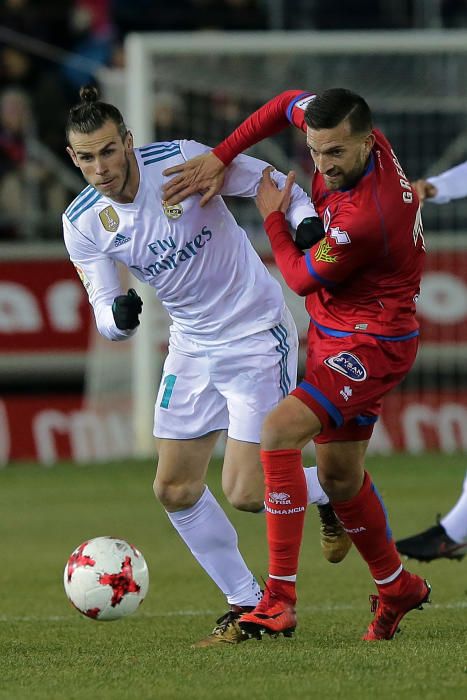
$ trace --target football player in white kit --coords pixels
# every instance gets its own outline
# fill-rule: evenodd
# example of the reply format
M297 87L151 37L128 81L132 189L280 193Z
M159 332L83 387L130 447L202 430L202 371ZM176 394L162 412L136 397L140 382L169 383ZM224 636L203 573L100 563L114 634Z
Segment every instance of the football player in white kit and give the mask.
M400 553L420 561L430 561L442 558L456 560L462 560L467 553L467 472L464 478L461 494L452 509L442 517L438 516L436 524L428 529L409 537L398 540L396 546ZM421 203L428 202L435 204L445 204L454 200L467 197L467 160L435 176L417 180L412 183L416 190Z
M137 149L117 107L99 101L95 87L81 88L81 102L70 110L67 126L68 153L89 184L64 211L63 222L65 245L89 295L99 332L114 342L134 335L143 304L135 291L122 292L115 262L126 265L138 280L151 285L171 319L169 350L156 400L154 426L158 455L154 490L168 517L197 560L225 595L231 609L218 620L213 632L196 644L239 643L247 638L236 622L241 613L256 605L261 596L260 587L239 552L236 531L204 482L208 465L220 431L228 430L222 478L223 491L232 505L242 510L257 512L263 510L263 476L259 455L260 431L264 416L295 386L298 343L296 329L278 282L273 279L219 195L201 209L198 194L170 208L162 201L163 169L209 150L207 146L188 140L157 142ZM221 193L254 198L266 162L240 155L231 166ZM328 518L331 545L339 549L336 561L344 557L351 542L331 511L313 468L307 468L309 500L317 504ZM296 229L305 218L315 231L322 226L306 193L294 185L289 216L290 225ZM277 182L282 187L286 176L275 172Z

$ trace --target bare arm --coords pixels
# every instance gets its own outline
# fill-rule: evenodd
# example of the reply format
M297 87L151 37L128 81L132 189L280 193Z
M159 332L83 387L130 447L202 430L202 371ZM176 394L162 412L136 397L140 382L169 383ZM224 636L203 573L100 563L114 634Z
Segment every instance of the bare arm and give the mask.
M163 198L169 204L176 204L193 194L201 192L203 195L200 201L201 206L206 205L212 197L219 193L224 181L226 165L211 152L209 152L162 171L164 176L177 175L163 186Z
M310 94L299 90L291 90L281 93L266 103L252 114L208 155L165 170L163 176L177 175L163 189L164 199L170 204L176 204L190 195L201 192L203 196L200 202L202 207L216 194L220 191L223 180L223 173L225 166L229 165L235 157L256 143L278 133L289 126L288 110L293 99ZM294 124L304 131L303 125Z

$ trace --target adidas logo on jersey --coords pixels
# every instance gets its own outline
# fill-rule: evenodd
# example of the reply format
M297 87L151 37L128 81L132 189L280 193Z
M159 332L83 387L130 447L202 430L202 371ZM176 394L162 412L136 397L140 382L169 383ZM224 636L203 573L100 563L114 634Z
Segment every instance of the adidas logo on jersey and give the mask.
M118 234L115 239L114 247L118 247L132 240L130 239L132 238L126 237L122 234Z

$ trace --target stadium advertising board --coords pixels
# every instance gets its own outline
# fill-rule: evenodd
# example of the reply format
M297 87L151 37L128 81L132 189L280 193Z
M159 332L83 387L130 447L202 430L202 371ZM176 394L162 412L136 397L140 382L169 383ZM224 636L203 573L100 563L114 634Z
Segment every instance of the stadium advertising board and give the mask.
M81 395L74 394L65 396L55 395L7 397L0 401L0 466L4 466L11 461L21 460L36 461L47 466L59 461L71 459L79 463L91 462L128 457L131 450L131 423L128 419L129 412L122 403L117 410L110 408L105 413L96 411L87 407Z
M90 308L81 284L69 260L13 260L0 262L0 351L3 356L10 354L11 369L14 370L15 357L21 352L31 356L37 353L73 352L85 351L88 343L88 333L90 321Z
M467 450L467 391L460 386L454 391L440 386L434 390L432 382L426 381L435 366L449 369L467 346L467 251L437 251L428 258L419 305L419 316L422 332L422 352L435 358L434 365L429 362L420 374L419 390L394 393L385 399L382 418L377 425L371 447L374 452L408 451L414 453L429 449L445 451ZM92 327L90 306L83 288L72 266L65 259L0 261L0 368L4 376L24 371L40 373L46 366L48 371L68 357L82 373ZM132 444L130 409L123 401L98 414L86 404L83 396L64 392L54 396L49 393L16 395L11 389L0 400L0 466L15 460L33 460L47 465L66 458L84 462L127 456ZM305 339L308 321L301 298L286 290L286 297L298 325L301 338ZM267 261L269 269L279 279L279 272ZM110 342L108 352L117 350Z
M122 407L110 409L105 413L98 414L85 406L80 395L66 396L8 397L0 403L0 466L4 466L11 460L33 460L49 466L60 460L71 459L78 463L100 461L127 456L132 443L131 428L127 411ZM386 397L381 418L376 425L370 451L384 454L402 450L415 454L428 450L439 450L448 453L467 450L467 396L461 397L457 394L433 392L414 393L398 392Z
M443 346L450 343L467 343L467 250L451 251L437 250L427 256L421 288L421 293L417 307L417 313L421 328L422 343L434 343Z

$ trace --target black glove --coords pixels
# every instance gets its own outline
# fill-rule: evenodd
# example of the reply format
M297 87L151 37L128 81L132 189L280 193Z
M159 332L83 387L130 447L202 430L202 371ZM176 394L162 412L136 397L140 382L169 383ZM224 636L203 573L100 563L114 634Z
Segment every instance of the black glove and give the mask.
M316 217L307 217L297 227L296 232L295 243L302 251L310 248L317 242L323 238L325 234L324 227L320 218Z
M114 300L112 306L112 312L116 326L121 330L130 330L136 328L140 322L138 318L139 315L142 311L143 302L135 290L131 288L126 295L117 296Z

